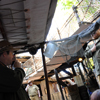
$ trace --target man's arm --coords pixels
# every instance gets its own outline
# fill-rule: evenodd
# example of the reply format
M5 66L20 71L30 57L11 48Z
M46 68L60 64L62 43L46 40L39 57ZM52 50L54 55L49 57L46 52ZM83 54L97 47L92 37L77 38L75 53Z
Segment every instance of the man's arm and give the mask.
M39 99L41 97L39 89L38 88L38 93Z
M97 51L96 50L96 45L94 45L91 49L85 52L85 56L88 58L92 57L93 56L93 52Z

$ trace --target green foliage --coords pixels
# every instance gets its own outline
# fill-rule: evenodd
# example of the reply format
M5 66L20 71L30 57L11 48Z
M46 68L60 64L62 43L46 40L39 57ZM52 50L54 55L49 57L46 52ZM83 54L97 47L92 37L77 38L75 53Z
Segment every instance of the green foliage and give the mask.
M61 4L62 6L63 11L64 10L72 8L72 5L76 5L78 3L77 0L58 0L58 5Z
M91 58L87 59L85 59L87 63L87 67L91 69L93 69L94 63L93 64L93 59Z
M96 1L94 2L90 0L83 0L80 5L79 4L77 11L78 9L79 11L80 7L83 13L83 16L85 13L85 19L87 19L91 16L99 9L100 9L100 7L96 5L99 4L100 4L100 2L98 0L94 0ZM58 0L58 5L57 3L58 7L60 5L62 10L67 10L71 9L73 5L77 6L77 4L82 0ZM91 5L92 5L92 6L91 7ZM81 14L80 13L80 15L81 15ZM80 18L81 18L81 17L80 16Z
M90 6L94 4L97 5L95 4L100 4L100 2L99 2L95 0L95 3L91 2L91 0L84 0L81 4L81 6L84 8L82 8L84 12L85 13L86 13L85 19L86 18L88 18L96 12L99 8L98 6Z
M93 59L91 57L89 60L91 64L91 68L92 67L94 66Z

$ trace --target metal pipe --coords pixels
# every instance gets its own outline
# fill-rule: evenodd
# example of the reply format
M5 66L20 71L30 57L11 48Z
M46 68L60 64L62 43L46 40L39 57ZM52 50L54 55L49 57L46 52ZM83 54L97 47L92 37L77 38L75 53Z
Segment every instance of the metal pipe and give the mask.
M79 26L81 26L81 21L78 14L77 7L78 6L73 5L72 8L76 17L76 18L78 22Z
M62 89L59 83L59 82L58 78L59 80L58 74L56 69L54 69L54 72L56 76L57 82L59 86L60 92L61 92L62 100L65 100L64 97Z
M43 55L44 51L44 47L45 46L41 45L41 50L42 56L43 66L44 70L45 80L47 91L48 100L51 100L50 92L49 87L48 78L46 65L45 60L45 56Z

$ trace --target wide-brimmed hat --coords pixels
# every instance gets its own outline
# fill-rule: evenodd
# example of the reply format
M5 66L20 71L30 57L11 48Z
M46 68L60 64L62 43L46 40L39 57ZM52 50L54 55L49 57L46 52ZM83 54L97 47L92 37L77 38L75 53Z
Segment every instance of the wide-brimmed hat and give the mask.
M16 51L20 48L13 48L13 47L8 41L4 40L2 41L0 41L0 53L1 53L5 51Z

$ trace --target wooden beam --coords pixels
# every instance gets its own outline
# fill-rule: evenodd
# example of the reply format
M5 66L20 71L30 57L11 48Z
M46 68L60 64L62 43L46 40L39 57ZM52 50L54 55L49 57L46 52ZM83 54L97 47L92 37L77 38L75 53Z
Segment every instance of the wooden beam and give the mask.
M3 37L3 39L7 40L8 42L8 40L5 29L4 28L3 23L0 17L0 30ZM0 16L1 18L1 14Z
M73 76L73 74L68 71L64 69L58 68L57 71L59 70L62 71L71 76Z
M72 76L69 76L65 77L59 78L59 80L63 80L67 79L72 78Z
M74 66L72 67L73 75L76 76L76 72L75 71Z

